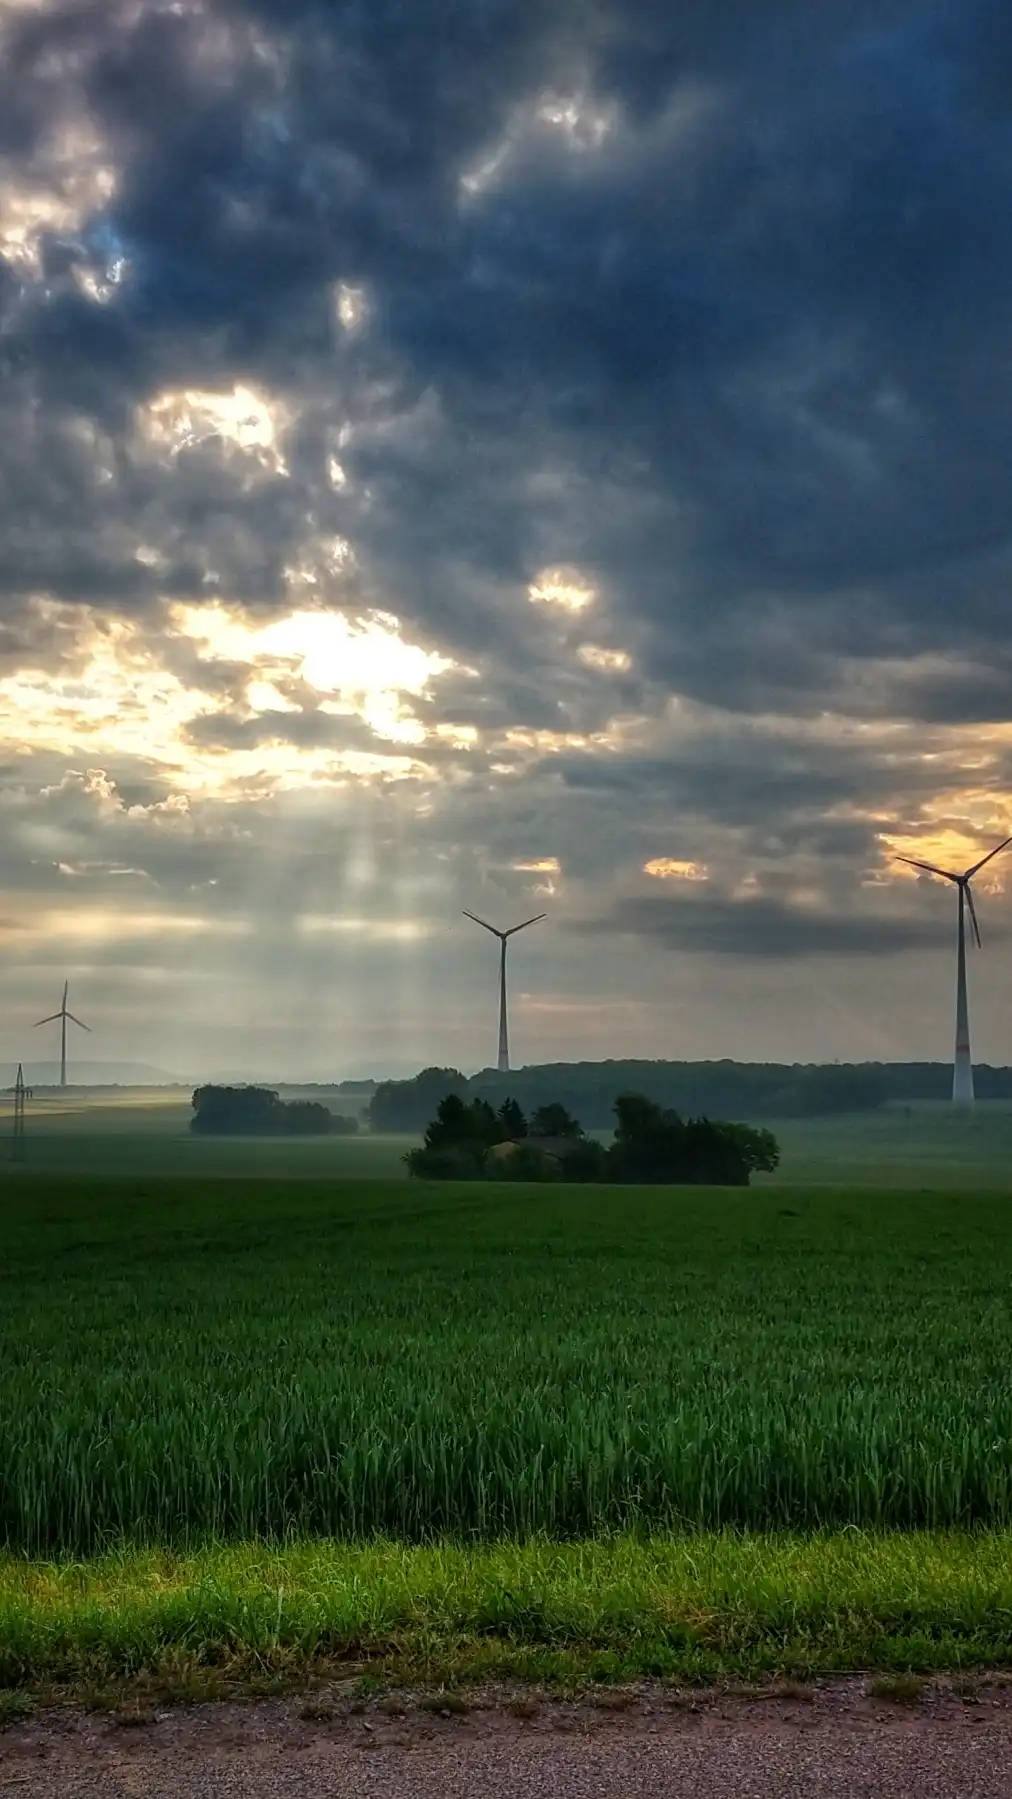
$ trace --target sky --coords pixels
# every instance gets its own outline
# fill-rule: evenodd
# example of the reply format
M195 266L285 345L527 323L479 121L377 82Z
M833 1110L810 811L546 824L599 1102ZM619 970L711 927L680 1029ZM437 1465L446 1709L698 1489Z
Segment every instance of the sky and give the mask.
M495 1060L497 948L460 910L506 925L546 912L511 948L511 1046L516 1063L632 1056L784 1060L948 1058L952 1043L955 891L896 862L902 853L964 868L1012 831L1012 12L994 0L345 0L0 0L0 1059L40 1056L66 978L90 1058L144 1060L191 1079L226 1071L317 1080ZM979 881L983 951L971 961L971 1022L977 1059L1012 1063L1012 866L998 858Z

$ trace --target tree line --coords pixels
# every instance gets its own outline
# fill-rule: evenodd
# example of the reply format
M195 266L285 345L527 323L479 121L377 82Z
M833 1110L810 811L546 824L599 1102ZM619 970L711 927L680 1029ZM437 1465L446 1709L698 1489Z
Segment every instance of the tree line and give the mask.
M510 1095L496 1111L485 1099L446 1094L426 1127L423 1145L406 1153L403 1159L411 1176L436 1180L465 1179L673 1184L748 1185L753 1172L773 1172L779 1163L779 1147L769 1130L703 1118L684 1119L641 1094L622 1094L613 1102L613 1138L608 1147L591 1136L561 1102L544 1103L528 1120L517 1100Z
M893 1096L881 1065L801 1065L608 1061L601 1063L535 1065L503 1074L489 1069L469 1078L456 1068L427 1068L411 1080L380 1082L368 1105L368 1117L372 1130L417 1134L425 1128L440 1100L449 1093L467 1100L482 1099L495 1111L511 1096L529 1113L554 1100L582 1118L590 1131L610 1128L615 1092L635 1092L683 1116L742 1117L758 1121L872 1110ZM946 1074L951 1088L951 1066Z
M241 1135L348 1135L358 1133L358 1118L334 1113L321 1103L312 1101L282 1102L276 1090L254 1086L233 1087L209 1084L194 1089L191 1102L193 1113L190 1128L196 1134Z

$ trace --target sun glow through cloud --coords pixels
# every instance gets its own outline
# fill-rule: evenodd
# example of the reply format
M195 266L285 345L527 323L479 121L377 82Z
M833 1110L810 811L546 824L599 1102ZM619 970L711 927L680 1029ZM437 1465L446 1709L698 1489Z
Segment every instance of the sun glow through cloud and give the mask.
M365 290L340 281L334 289L334 312L340 327L346 332L354 332L361 328L368 320L369 312L369 301Z
M580 645L577 651L578 658L586 666L601 673L613 673L628 672L631 667L631 657L626 651L610 649L588 643Z
M557 857L546 857L530 861L520 861L512 864L513 872L540 876L539 880L531 884L531 891L541 896L554 897L558 891L558 881L561 876L561 865Z
M8 176L3 183L3 199L0 208L0 254L27 275L41 274L41 248L45 234L58 233L73 239L88 217L101 207L108 206L116 191L118 175L107 151L89 121L79 120L57 131L36 173L19 179ZM5 167L0 157L0 173Z
M931 864L948 872L961 873L986 856L1012 829L1012 825L997 829L982 828L978 836L961 827L950 826L940 829L926 823L924 831L916 835L882 835L880 839L886 858L889 879L905 881L933 880L931 876L899 860L903 856ZM1003 868L1004 856L999 856L974 879L978 891L1000 894L1007 890L1009 870Z
M352 625L341 613L302 609L262 627L253 627L239 615L221 606L181 607L174 609L180 628L214 656L248 663L257 669L257 678L247 689L247 700L254 706L254 694L269 698L278 675L292 673L324 697L320 710L337 715L358 716L378 734L392 742L422 744L429 733L404 707L401 695L423 696L433 678L452 667L450 660L402 640L396 619L382 613Z
M670 858L655 858L644 864L643 872L655 879L666 880L674 879L694 883L706 882L710 877L705 865L693 861Z
M197 653L190 685L160 661L157 642L130 620L92 617L86 609L39 602L39 617L65 628L75 647L65 667L55 670L25 665L0 679L4 740L23 756L38 748L91 759L130 756L161 765L166 779L186 791L224 792L235 782L260 782L264 791L346 776L407 776L417 771L411 754L430 740L466 750L474 741L473 728L439 724L429 729L411 712L410 701L427 695L431 680L454 665L446 658L405 641L393 616L379 613L353 623L336 613L304 609L265 624L253 624L241 612L218 605L168 607L167 617L177 638ZM353 739L347 748L309 746L276 738L245 749L214 743L214 719L222 713L223 698L212 677L222 662L228 662L235 690L224 696L229 717L290 716L303 710L291 689L309 688L315 709L326 716L360 722L376 735L375 750ZM199 743L190 734L196 723L202 728ZM206 670L208 689L198 684Z
M289 411L279 402L246 385L237 384L229 391L188 389L163 393L140 411L142 433L154 444L166 447L174 455L218 437L225 444L250 455L272 473L284 475L289 471L277 441L289 422Z
M592 583L577 570L564 567L554 567L542 570L528 588L528 598L531 603L555 606L576 615L591 606L596 598L596 591Z

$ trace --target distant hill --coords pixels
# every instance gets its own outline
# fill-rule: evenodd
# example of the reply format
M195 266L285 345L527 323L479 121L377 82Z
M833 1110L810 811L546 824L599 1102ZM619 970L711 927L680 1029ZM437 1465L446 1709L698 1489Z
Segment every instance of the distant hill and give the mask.
M194 1085L262 1086L271 1089L297 1090L305 1093L329 1092L370 1097L378 1084L377 1079L369 1077L336 1080L303 1079L290 1075L267 1075L232 1068L218 1069L196 1081Z
M97 1086L167 1086L183 1084L180 1076L150 1064L137 1062L120 1062L68 1059L68 1086L78 1087ZM22 1065L26 1084L41 1086L58 1086L60 1081L60 1060L26 1062ZM0 1087L11 1087L16 1079L18 1063L0 1061Z

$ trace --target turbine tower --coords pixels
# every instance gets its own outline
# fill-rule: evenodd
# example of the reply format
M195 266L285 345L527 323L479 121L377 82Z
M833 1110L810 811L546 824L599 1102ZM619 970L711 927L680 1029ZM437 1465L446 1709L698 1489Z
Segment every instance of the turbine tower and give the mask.
M981 939L970 882L982 867L1012 843L1010 836L965 872L958 873L907 857L897 858L908 865L951 882L957 886L958 895L956 1009L955 1042L952 1103L959 1105L974 1105L973 1067L970 1048L966 970L966 939L965 914L968 909L976 945L980 947Z
M531 925L545 918L547 914L540 914L502 932L465 909L463 915L484 928L499 940L501 948L500 957L500 1012L497 1068L500 1073L509 1071L506 970L507 945L509 938Z
M67 1087L67 1020L87 1031L91 1029L67 1010L67 999L69 982L65 981L61 1008L57 1013L37 1022L35 1028L57 1020L61 1020L61 1070L60 1085L61 1089Z

